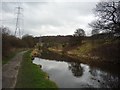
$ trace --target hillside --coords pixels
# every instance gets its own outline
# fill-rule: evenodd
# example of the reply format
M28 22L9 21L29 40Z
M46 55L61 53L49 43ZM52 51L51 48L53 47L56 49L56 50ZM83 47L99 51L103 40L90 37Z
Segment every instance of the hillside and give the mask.
M119 61L120 57L119 55L120 51L120 38L116 37L110 37L112 38L105 36L107 37L103 37L103 35L98 35L100 36L88 37L84 38L81 43L75 46L70 46L62 47L62 45L60 44L58 44L57 49L55 46L49 47L49 50L53 51L60 54L64 54L63 53L71 57L73 57L78 58L76 59L83 58L87 60L85 61L105 62L109 62L120 63L120 59Z

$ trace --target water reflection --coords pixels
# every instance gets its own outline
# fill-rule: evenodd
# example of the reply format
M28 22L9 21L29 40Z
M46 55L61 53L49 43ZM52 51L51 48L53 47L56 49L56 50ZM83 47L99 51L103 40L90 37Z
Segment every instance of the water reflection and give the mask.
M52 60L61 61L65 61L69 62L78 61L75 59L73 59L67 56L58 54L47 50L43 50L43 51L39 57L40 58Z
M92 88L90 87L95 88L115 88L119 87L119 83L120 77L117 76L113 74L106 72L103 71L96 68L91 67L85 64L76 62L64 62L45 59L39 58L35 58L35 60L33 60L33 64L34 63L38 65L40 64L42 65L42 69L50 75L50 79L54 81L60 88Z
M92 77L91 79L98 82L99 83L99 87L101 87L106 88L104 87L110 88L119 87L119 81L120 79L117 75L111 74L107 72L102 71L98 69L92 67L91 66L89 71Z
M50 75L50 79L57 83L57 85L61 88L84 88L88 87L101 88L115 88L119 87L120 77L120 76L116 75L112 73L110 73L99 68L90 66L91 65L84 64L80 62L78 62L71 58L61 55L51 52L47 51L43 51L40 57L38 58L34 58L36 59L32 62L39 65L40 64L42 65L42 69Z
M69 62L68 65L68 69L71 70L72 74L76 77L79 77L83 75L83 68L82 68L80 63L76 62Z

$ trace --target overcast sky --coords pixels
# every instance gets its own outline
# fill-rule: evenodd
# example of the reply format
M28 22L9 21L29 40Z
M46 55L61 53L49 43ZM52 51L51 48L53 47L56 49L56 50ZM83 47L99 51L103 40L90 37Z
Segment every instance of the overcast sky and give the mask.
M2 2L2 16L1 21L2 19L2 25L9 27L11 31L11 33L14 33L15 31L15 26L17 9L14 7L17 7L19 4L23 9L21 12L20 21L21 33L24 34L30 34L36 36L40 36L40 35L44 36L49 35L72 35L76 29L81 28L85 30L86 35L90 35L91 33L91 29L88 25L88 23L89 23L95 19L95 17L93 13L93 8L95 8L96 3L100 0L92 0L88 2L87 0L67 0L43 0L38 2L37 0L32 0L30 1L23 2L20 4L20 3L14 2Z

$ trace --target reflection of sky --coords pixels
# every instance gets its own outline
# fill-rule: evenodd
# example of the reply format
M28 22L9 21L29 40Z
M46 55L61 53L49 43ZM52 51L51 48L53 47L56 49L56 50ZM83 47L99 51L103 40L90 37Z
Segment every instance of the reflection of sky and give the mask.
M62 62L58 62L60 61L56 62L51 60L50 62L50 60L40 59L37 58L33 61L35 61L35 63L39 65L39 64L43 66L43 69L47 70L45 69L49 70L57 68L58 71L60 68L60 70L64 68L66 68L67 64L68 63Z
M118 77L114 77L110 74L106 72L104 72L95 68L92 68L85 64L80 64L80 67L84 69L83 70L82 72L83 72L82 76L78 77L76 77L71 73L73 73L68 67L69 63L65 62L57 61L47 60L43 59L35 58L36 59L32 62L39 65L40 64L42 65L42 69L49 74L51 80L55 81L58 86L62 88L76 88L95 87L95 88L102 87L108 87L112 85L113 86L115 86L111 84L115 84L117 86Z

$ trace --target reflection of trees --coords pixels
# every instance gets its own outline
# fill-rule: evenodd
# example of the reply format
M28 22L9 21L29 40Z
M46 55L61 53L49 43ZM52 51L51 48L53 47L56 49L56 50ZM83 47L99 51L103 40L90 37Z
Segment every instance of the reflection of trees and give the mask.
M94 69L90 67L90 70L89 71L91 75L95 77L95 76L99 76L98 75L97 69Z
M90 68L90 72L89 70L90 74L94 77L94 80L97 80L99 82L100 86L100 87L104 87L109 86L110 88L114 88L118 87L119 83L118 85L120 78L120 77L119 77L116 75L115 75L105 72L102 71L94 68Z
M71 69L71 71L75 77L79 77L83 75L83 69L80 64L80 63L75 62L71 62L71 64L70 62L68 67L70 71Z

